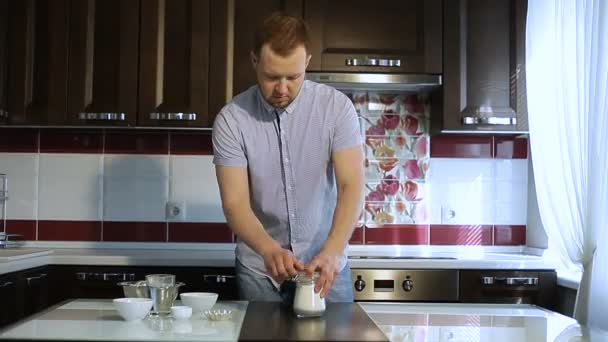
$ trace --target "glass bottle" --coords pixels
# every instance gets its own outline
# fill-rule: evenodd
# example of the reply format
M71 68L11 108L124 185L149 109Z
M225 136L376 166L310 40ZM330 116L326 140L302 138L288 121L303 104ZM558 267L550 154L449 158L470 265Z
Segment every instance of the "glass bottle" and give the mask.
M314 289L315 284L319 277L319 273L315 272L312 277L307 276L304 272L300 272L296 278L296 287L293 307L295 314L299 317L317 317L322 315L325 311L326 307L325 298L320 298L320 292L316 293Z

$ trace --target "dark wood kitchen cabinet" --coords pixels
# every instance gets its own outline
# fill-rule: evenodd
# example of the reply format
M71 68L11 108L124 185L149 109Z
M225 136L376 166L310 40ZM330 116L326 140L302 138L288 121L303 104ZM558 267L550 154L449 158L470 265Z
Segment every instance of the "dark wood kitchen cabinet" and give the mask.
M17 315L19 307L17 292L18 294L17 285L17 278L15 273L0 275L0 328L14 322L20 318Z
M444 2L444 53L443 130L488 130L527 131L527 116L525 82L525 24L527 8L527 0L452 0Z
M7 50L8 94L8 124L38 125L151 126L211 127L214 116L230 96L227 79L228 69L228 34L232 21L230 17L231 1L217 0L89 0L34 0L20 1L0 0L0 8L7 7L0 16L8 16L7 43L0 48L0 63ZM0 44L4 32L0 25ZM0 81L4 76L3 69L0 69Z
M312 57L308 69L312 71L338 71L414 73L442 73L442 0L380 0L376 1L354 0L304 0L304 17L310 28Z
M91 0L89 1L70 1L70 14L69 31L70 35L68 79L69 88L68 99L68 124L121 125L132 126L136 124L137 109L139 18L140 0Z
M8 15L8 22L7 61L8 87L5 93L7 97L8 123L18 125L38 125L62 123L66 120L68 49L69 0L30 0L26 1L8 1L7 11L0 11L4 16Z
M54 265L50 274L50 297L49 302L53 304L71 298L93 298L110 299L124 296L122 288L116 284L122 281L144 280L146 274L157 274L161 273L174 274L177 281L186 283L178 292L218 292L220 300L237 300L238 296L234 274L234 268L228 267L176 267L154 266L97 266L75 265Z
M236 95L246 90L251 86L255 85L257 81L250 57L250 53L253 47L255 30L267 16L276 11L279 11L301 17L303 14L303 0L259 0L255 1L245 0L235 0L234 23L234 43L233 66L233 95Z
M26 317L43 310L49 306L49 268L45 266L19 272L18 277L19 298L22 305L19 313L20 317Z
M8 119L7 87L8 77L7 73L8 59L8 12L9 0L0 0L0 125L7 123Z
M139 88L139 111L138 124L142 126L159 126L208 127L212 125L214 117L227 100L227 39L229 7L227 1L211 0L175 0L169 1L149 0L143 2L141 10Z
M466 303L494 303L517 304L533 304L553 310L555 305L555 300L557 292L557 275L555 271L551 270L460 270L460 301Z

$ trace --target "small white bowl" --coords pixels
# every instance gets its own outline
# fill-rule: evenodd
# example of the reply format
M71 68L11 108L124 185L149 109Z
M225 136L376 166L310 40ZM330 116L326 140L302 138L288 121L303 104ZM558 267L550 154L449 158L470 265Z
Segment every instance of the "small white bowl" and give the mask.
M177 320L182 320L189 319L192 315L192 308L188 306L172 306L171 309L171 313L173 318Z
M218 297L218 293L204 292L188 292L186 293L181 293L180 296L183 304L192 308L194 313L202 313L203 311L211 309L216 302Z
M127 321L131 321L140 320L146 317L150 311L153 305L152 299L146 298L118 298L113 300L113 304L115 308L123 319Z

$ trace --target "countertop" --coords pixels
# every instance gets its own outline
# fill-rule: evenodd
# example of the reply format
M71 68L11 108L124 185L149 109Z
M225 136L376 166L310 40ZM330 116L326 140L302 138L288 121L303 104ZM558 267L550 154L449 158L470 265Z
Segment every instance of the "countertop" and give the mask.
M135 244L117 244L86 246L75 244L75 248L66 248L60 245L34 248L0 249L0 274L3 274L43 265L104 265L127 266L188 266L233 267L235 262L234 244L149 244L144 246ZM553 265L539 256L522 254L521 252L499 252L489 249L464 248L460 249L406 249L389 246L365 246L370 248L363 248L359 246L350 246L349 253L353 258L349 259L350 268L436 269L514 269L543 270L554 269ZM386 260L385 256L392 256Z
M571 318L530 305L487 304L425 303L352 303L348 311L359 317L354 320L336 315L346 315L341 309L334 312L328 309L323 317L299 321L284 317L288 312L271 303L219 302L215 306L232 308L236 313L230 321L209 322L201 314L184 321L170 319L147 318L137 322L124 322L113 308L110 300L93 300L79 299L52 308L5 329L0 334L0 340L34 340L159 341L173 340L182 341L227 341L246 340L249 335L257 339L272 340L278 329L289 334L284 336L286 340L314 340L321 336L333 336L342 340L381 340L385 338L391 341L489 341L493 342L594 341L605 341L608 335L598 332L590 332L580 326ZM376 335L377 330L373 326L355 337L346 330L352 329L351 324L361 318L361 312L365 312L385 336ZM250 316L258 320L256 324L246 323Z

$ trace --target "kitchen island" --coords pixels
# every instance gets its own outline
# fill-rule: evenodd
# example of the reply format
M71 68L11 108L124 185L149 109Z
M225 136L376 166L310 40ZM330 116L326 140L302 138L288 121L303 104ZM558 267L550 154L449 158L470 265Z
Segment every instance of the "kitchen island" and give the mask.
M266 340L318 340L371 341L385 340L396 341L510 341L550 342L557 341L607 341L608 336L596 333L590 337L580 337L589 333L571 318L530 305L435 303L355 303L344 306L329 306L324 317L298 320L292 317L289 309L275 303L217 302L216 308L229 308L235 312L231 320L214 322L206 320L200 313L185 321L169 319L150 318L136 322L124 322L114 309L110 300L96 300L78 299L58 305L3 330L0 334L0 340L17 341L33 340L41 341L209 341Z

